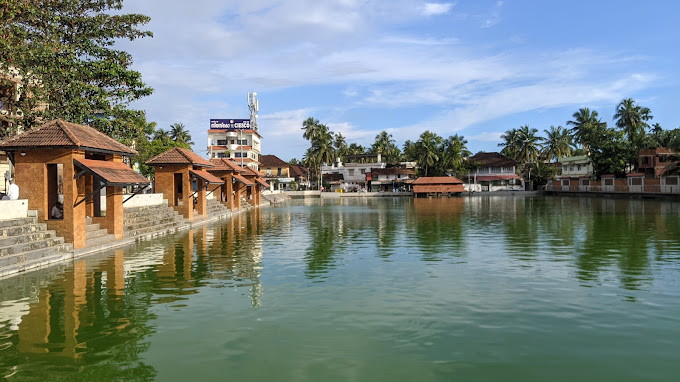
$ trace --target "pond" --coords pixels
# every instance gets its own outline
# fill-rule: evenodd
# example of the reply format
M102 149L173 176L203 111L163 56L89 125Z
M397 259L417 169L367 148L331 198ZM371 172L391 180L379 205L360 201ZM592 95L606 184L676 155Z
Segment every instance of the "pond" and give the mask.
M447 199L374 198L306 199L246 212L224 221L0 281L0 376L9 381L60 380L150 380L169 381L242 379L252 381L680 381L680 203L616 199L489 195Z

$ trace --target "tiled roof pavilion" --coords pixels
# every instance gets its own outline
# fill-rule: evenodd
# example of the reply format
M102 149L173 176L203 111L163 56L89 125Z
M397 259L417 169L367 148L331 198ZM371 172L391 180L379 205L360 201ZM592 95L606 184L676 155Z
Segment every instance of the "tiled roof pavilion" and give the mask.
M77 149L81 149L92 152L98 152L128 156L132 156L137 154L137 152L112 138L89 126L72 123L60 119L56 119L43 124L36 129L29 131L0 143L0 149L7 151L29 150L42 149L65 149L70 148Z
M207 160L190 150L177 147L174 147L144 162L148 165L166 165L183 164L204 167L213 167L213 165Z

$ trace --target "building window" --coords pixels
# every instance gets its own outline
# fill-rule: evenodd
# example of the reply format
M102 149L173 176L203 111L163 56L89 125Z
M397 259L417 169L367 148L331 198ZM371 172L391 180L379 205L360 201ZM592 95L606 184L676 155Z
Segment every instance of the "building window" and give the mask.
M491 167L491 173L499 173L501 172L501 168L499 167Z
M224 140L217 140L217 144L220 145L226 145L226 142L228 141Z
M277 168L277 176L281 176L281 172L282 172L281 168Z
M235 144L235 140L232 139L229 141L231 145Z
M349 169L348 172L348 176L354 176L354 169Z
M235 154L235 158L241 158L241 152L236 152Z
M646 165L649 164L649 157L647 156L643 156L642 159L642 164Z
M215 140L214 139L210 141L210 145L215 145Z
M366 170L364 169L360 169L360 173L363 174L367 173L366 172Z
M269 175L271 175L271 168L267 168L266 170L266 174Z
M574 171L574 166L569 166L569 171L571 171L569 172Z
M224 158L225 154L222 152L218 153L217 152L217 157L220 158Z
M581 165L578 165L577 167L577 171L581 171Z

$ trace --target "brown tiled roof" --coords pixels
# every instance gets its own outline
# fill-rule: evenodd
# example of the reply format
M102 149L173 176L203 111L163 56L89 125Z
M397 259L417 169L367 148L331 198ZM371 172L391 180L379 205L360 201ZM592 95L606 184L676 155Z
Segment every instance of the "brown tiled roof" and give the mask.
M261 184L262 185L267 188L269 188L269 184L264 179L260 177L256 177L255 180L256 182Z
M435 185L416 185L414 182L413 189L413 193L453 193L464 192L463 184L457 184Z
M100 178L111 185L117 185L121 186L128 185L134 185L147 184L151 183L148 179L133 170L123 163L98 160L80 159L74 159L74 164L84 170L95 176Z
M247 170L228 159L220 158L214 158L209 160L214 167L208 169L208 171L230 171L240 173L246 172Z
M305 167L297 165L292 165L289 167L290 171L294 177L306 178L308 175L308 171Z
M371 172L374 177L376 177L379 175L415 175L415 170L406 168L396 167L390 168L371 168Z
M200 178L207 182L209 184L221 184L225 182L219 178L216 177L209 173L209 172L201 170L189 170L189 172L195 176Z
M266 175L262 173L249 166L246 166L244 167L246 171L244 174L241 175L254 176L259 177L263 177Z
M508 167L517 166L518 164L516 161L502 154L495 152L491 152L487 153L478 153L474 155L469 158L470 161L475 161L481 163L483 167Z
M0 143L0 149L7 151L27 150L36 149L74 148L89 151L105 152L129 156L136 155L136 151L128 147L99 131L89 126L72 123L60 119L56 119L43 124L36 129L23 133L4 142Z
M233 178L242 183L246 185L247 186L251 186L255 184L251 181L247 179L242 176L237 174L232 174Z
M442 177L420 177L413 182L414 185L440 185L459 184L463 184L463 181L455 177L444 176Z
M276 156L274 155L261 155L260 158L260 163L262 167L289 167L288 163L287 163Z
M184 164L205 167L212 167L213 165L207 160L201 157L192 151L190 150L177 147L174 147L144 162L148 165L161 165L180 164Z

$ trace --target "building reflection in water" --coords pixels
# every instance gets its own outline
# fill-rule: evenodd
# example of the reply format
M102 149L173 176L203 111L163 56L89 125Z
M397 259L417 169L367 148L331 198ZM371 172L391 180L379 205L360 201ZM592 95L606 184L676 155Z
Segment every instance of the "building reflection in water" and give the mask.
M74 261L71 266L61 266L40 270L0 281L0 374L3 378L40 380L65 378L76 373L85 380L100 380L112 375L125 380L152 380L157 372L139 357L149 347L148 336L154 332L155 315L152 308L155 304L167 304L180 310L189 295L200 293L202 287L215 284L235 288L247 287L252 306L260 306L262 297L261 274L262 246L259 240L261 214L258 209L246 214L240 214L225 222L199 228L170 237L139 243L132 248Z

